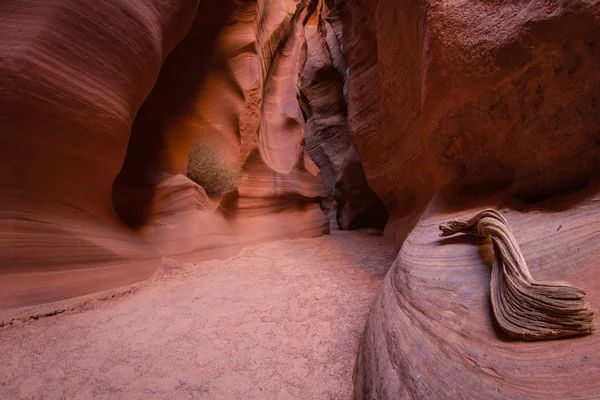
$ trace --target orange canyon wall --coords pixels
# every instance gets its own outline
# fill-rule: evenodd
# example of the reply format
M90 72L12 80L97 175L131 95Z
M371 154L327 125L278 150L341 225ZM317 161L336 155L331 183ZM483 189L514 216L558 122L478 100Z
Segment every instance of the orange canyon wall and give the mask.
M440 240L438 225L444 221L471 217L486 206L500 209L509 221L536 280L564 280L583 288L593 309L600 307L600 233L597 177L600 166L600 112L597 106L600 94L600 1L519 1L345 0L337 2L343 29L343 47L349 69L348 96L348 128L369 184L389 209L389 220L385 232L403 246L385 279L369 316L356 363L354 397L358 399L442 398L591 398L599 392L600 359L590 357L600 346L599 334L557 341L525 342L508 338L495 323L489 301L490 267L493 259L490 242L462 237Z
M316 20L325 25L326 6L319 2L284 0L237 1L151 0L118 0L93 4L79 0L48 2L20 0L2 3L0 113L2 156L0 211L0 307L8 307L52 301L129 284L153 275L163 255L182 261L229 255L247 243L290 237L320 235L329 231L328 221L320 207L321 200L332 197L337 174L325 184L321 172L306 150L305 117L302 112L302 74L309 55L305 27L310 16L308 35L314 43L341 39L312 28ZM191 157L213 157L202 165L218 165L234 183L222 190L208 190L186 177ZM363 177L360 187L370 192ZM335 60L343 62L339 48ZM351 227L351 217L345 217L347 227ZM372 192L368 201L379 201ZM349 148L346 132L344 147Z

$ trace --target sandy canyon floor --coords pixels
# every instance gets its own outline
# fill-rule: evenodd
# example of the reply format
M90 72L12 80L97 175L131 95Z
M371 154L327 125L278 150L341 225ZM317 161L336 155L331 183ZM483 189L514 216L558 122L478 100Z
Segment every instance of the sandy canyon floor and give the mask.
M250 246L233 258L185 265L159 274L154 278L112 298L87 301L84 307L53 316L10 324L0 329L0 398L147 399L347 399L351 390L355 354L369 308L381 282L398 251L375 231L350 232L334 231L332 235L311 239L286 240Z

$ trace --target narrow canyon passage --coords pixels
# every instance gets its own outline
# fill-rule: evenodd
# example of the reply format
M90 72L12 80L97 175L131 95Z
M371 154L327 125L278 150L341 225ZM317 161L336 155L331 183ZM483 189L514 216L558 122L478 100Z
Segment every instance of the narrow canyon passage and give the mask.
M600 207L600 0L109 0L0 0L0 399L337 399L372 400L437 399L600 399Z
M250 246L233 258L189 264L159 274L130 293L110 300L93 302L84 310L3 326L0 333L0 399L16 398L173 399L252 399L256 398L285 399L347 399L351 391L352 373L359 341L370 306L384 276L398 251L375 230L352 231L338 231L318 238L286 240Z

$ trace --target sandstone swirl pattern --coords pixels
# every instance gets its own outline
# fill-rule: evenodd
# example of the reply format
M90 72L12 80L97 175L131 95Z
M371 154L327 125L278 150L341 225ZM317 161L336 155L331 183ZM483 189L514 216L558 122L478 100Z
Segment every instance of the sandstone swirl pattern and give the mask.
M597 334L550 342L528 343L508 338L492 321L489 299L489 284L492 253L479 239L455 238L440 241L437 226L445 221L468 218L485 208L503 209L535 279L567 281L584 290L592 309L600 304L598 250L598 186L575 192L595 180L600 164L597 102L600 97L600 48L598 44L600 1L409 1L402 4L391 0L345 0L338 3L343 29L343 46L349 68L348 99L349 131L371 188L382 198L390 213L386 231L403 246L382 287L370 314L355 370L355 399L445 398L592 398L599 393L600 361L594 356L600 343ZM552 197L563 192L561 202Z
M152 0L117 0L108 2L16 0L0 4L2 19L0 93L0 120L2 141L0 240L0 308L45 302L128 284L149 277L156 269L161 256L195 259L229 254L245 244L277 238L321 235L330 229L319 204L327 195L321 173L305 150L305 122L298 99L307 53L304 25L316 2L285 0L236 1ZM190 149L200 142L238 177L235 187L221 193L209 193L186 177Z
M342 229L354 229L364 227L383 227L387 219L387 211L381 201L370 188L365 178L361 163L349 137L348 126L346 97L348 77L348 68L342 51L342 27L335 8L329 9L324 2L319 2L315 11L307 22L305 29L307 44L307 60L303 71L301 91L303 100L301 104L307 117L306 126L306 149L322 172L328 197L323 204L330 221Z
M595 105L600 97L600 47L598 43L598 1L554 1L530 0L522 2L487 1L408 1L402 6L391 0L345 0L340 3L339 13L343 26L343 46L349 68L348 107L349 132L363 165L369 185L386 204L390 213L387 231L401 242L409 231L435 191L447 185L474 193L508 192L528 201L586 183L600 168L598 123L600 112Z
M0 98L1 152L2 157L0 207L0 252L1 256L0 302L3 306L24 304L84 293L122 282L126 283L151 275L152 265L130 262L147 257L149 249L142 239L128 230L116 216L111 204L113 182L123 162L134 117L157 78L161 63L189 29L197 6L196 1L116 1L110 2L58 1L54 2L19 0L0 3L2 17Z
M478 209L457 210L434 201L409 235L385 280L371 311L356 364L354 397L362 399L447 398L539 399L594 398L600 389L600 360L596 355L600 346L600 336L596 333L576 339L530 342L511 339L496 325L491 308L489 286L493 255L490 244L477 238L462 237L442 238L438 236L438 225L448 220L470 218ZM600 304L600 281L597 277L600 231L598 225L588 223L600 216L599 199L597 195L568 210L558 211L565 205L557 204L554 209L511 211L504 213L528 262L531 273L539 280L566 281L584 290L591 306ZM593 324L598 329L597 318Z
M95 2L80 0L15 0L0 2L0 164L0 309L63 299L139 281L155 272L161 254L185 262L227 254L248 243L276 238L322 235L330 229L320 201L342 229L386 224L386 234L403 245L370 313L355 368L355 398L590 398L600 393L599 334L550 342L526 343L505 337L490 317L489 288L491 254L487 243L467 238L438 239L439 223L469 217L485 208L500 209L512 227L533 275L541 280L565 280L586 291L591 308L600 308L598 173L600 169L600 0L439 0L256 0L118 0ZM198 148L225 171L224 185L206 189L186 176Z

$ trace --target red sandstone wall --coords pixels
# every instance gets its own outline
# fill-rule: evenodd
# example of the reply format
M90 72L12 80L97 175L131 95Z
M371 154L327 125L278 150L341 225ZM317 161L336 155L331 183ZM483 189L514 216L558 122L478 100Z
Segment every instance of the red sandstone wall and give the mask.
M0 93L1 156L3 167L0 173L0 250L1 258L0 303L4 306L54 299L57 292L69 296L100 289L118 282L126 283L151 275L153 265L130 265L128 270L112 267L149 256L152 249L117 218L111 204L113 182L124 160L132 124L137 111L154 84L163 60L188 31L197 7L197 1L119 1L96 3L84 1L48 2L19 0L1 3L0 8L3 28L0 43L2 58ZM69 274L71 283L64 279Z
M600 54L597 43L598 29L597 2L575 1L506 3L497 1L451 2L410 1L406 2L346 0L339 4L344 30L344 49L350 70L348 101L350 135L363 164L369 184L387 206L391 216L388 231L402 241L435 191L443 187L461 192L478 193L507 192L525 199L549 194L585 183L598 171L598 110L595 106L599 93L600 75L597 70Z
M323 174L328 197L322 204L329 217L330 222L341 229L354 229L366 227L384 227L387 219L387 211L381 201L369 187L364 175L360 160L356 154L348 133L348 122L345 90L347 81L348 68L341 47L341 25L335 9L329 9L325 3L318 2L317 7L305 26L308 53L302 76L302 104L307 118L306 125L306 148Z
M600 363L585 356L595 352L600 342L597 334L558 341L530 343L509 339L496 325L489 304L490 270L493 258L489 243L462 237L439 240L439 223L471 216L486 206L501 209L511 225L535 279L568 281L584 289L593 308L600 304L600 280L598 274L598 187L591 186L581 193L574 190L594 182L600 166L598 97L600 93L600 1L438 1L346 0L337 3L344 28L343 45L349 67L348 110L350 136L361 158L369 185L383 199L391 215L386 231L404 245L384 282L370 314L356 363L354 397L360 399L439 398L552 398L593 397L600 389L596 376Z
M304 122L297 99L306 52L303 24L309 2L279 1L202 2L199 9L196 1L140 2L117 1L94 4L81 1L47 3L23 0L0 4L4 33L0 39L2 58L0 97L2 148L0 239L1 259L0 307L44 302L124 285L150 276L156 269L159 255L205 257L227 254L247 243L284 237L320 235L329 229L318 202L326 196L321 174L304 150ZM242 171L236 189L209 198L203 189L185 177L190 147L194 141L217 146L219 155Z

